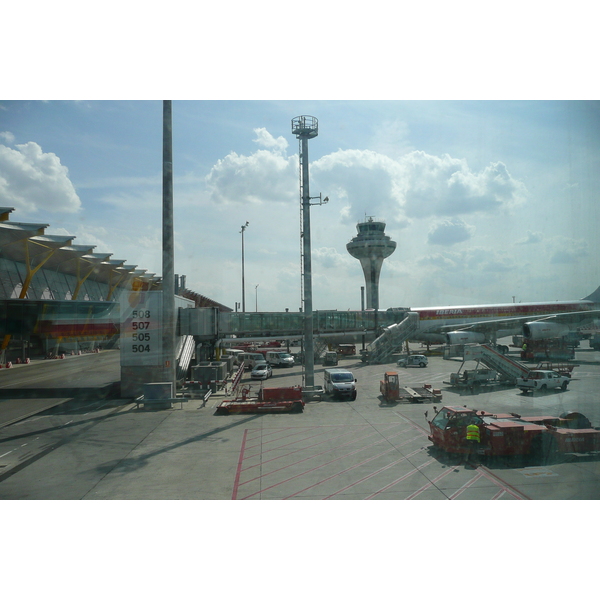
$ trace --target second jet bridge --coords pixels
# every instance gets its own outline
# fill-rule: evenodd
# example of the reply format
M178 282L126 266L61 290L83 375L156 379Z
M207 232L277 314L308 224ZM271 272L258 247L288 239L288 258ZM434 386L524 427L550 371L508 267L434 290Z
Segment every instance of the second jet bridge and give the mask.
M217 340L234 336L238 338L283 338L293 336L302 337L304 325L304 312L221 312L214 308L191 308L179 310L179 335L193 335L201 340ZM315 336L333 336L343 334L361 335L401 323L406 317L409 309L392 309L384 311L313 311L313 332Z

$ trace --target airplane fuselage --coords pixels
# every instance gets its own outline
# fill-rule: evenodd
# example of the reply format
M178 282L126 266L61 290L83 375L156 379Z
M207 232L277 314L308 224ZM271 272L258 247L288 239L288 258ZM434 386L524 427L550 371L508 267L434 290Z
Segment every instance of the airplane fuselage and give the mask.
M460 327L474 323L481 323L487 321L507 320L514 319L520 322L524 319L538 320L546 315L551 315L596 310L600 308L599 304L586 300L579 301L555 302L513 303L490 305L478 305L411 308L411 311L419 313L420 332L425 332L453 326ZM509 325L500 329L520 329L520 325L515 323L514 328Z

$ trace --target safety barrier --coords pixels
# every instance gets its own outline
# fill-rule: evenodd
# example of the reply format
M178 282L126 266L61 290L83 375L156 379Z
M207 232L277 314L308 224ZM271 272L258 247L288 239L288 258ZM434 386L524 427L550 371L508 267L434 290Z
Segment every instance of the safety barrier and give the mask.
M240 382L242 378L245 368L244 362L243 360L241 364L239 367L237 372L232 381L232 387L229 393L234 395Z

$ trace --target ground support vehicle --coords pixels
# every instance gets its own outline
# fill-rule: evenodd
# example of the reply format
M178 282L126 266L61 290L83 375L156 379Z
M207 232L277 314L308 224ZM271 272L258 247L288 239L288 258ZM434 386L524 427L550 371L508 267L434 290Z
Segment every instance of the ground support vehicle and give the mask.
M323 361L323 365L328 366L334 366L338 365L338 357L337 352L333 351L327 351L324 355Z
M292 355L284 351L270 350L265 353L265 358L267 362L273 366L284 367L294 367L294 359Z
M334 398L343 399L356 400L357 394L356 385L357 381L352 372L346 369L338 368L324 369L324 382L323 389L326 394L331 394Z
M428 363L428 358L423 355L410 355L400 358L397 362L397 366L407 367L412 366L416 366L422 368L426 367Z
M338 344L334 350L339 354L343 356L352 356L356 355L356 346L353 344Z
M550 461L557 457L559 453L579 453L600 452L600 428L594 428L585 416L577 412L563 413L560 417L544 416L522 417L516 413L504 414L495 414L482 410L448 406L442 408L429 423L430 431L428 438L436 447L449 453L468 454L469 450L466 444L466 428L470 423L478 425L481 439L477 453L482 456L498 456L525 455L537 460Z
M561 374L555 371L547 370L532 370L527 375L516 380L516 386L524 393L536 391L545 391L551 389L561 389L565 391L570 381L570 377Z
M441 390L433 389L431 385L425 384L421 388L400 387L398 372L390 371L384 374L384 380L380 382L380 392L385 402L390 403L394 403L402 401L407 401L415 403L426 401L435 402L440 402L442 397Z
M215 415L223 415L245 413L298 413L303 412L305 404L301 386L270 388L260 387L257 391L252 385L244 384L238 391L235 399L225 400L217 407Z
M480 369L465 370L461 372L451 373L449 382L445 381L443 383L453 387L474 389L485 386L493 386L505 384L512 384L495 371L491 369L479 368Z
M557 372L568 377L572 377L572 372L574 368L580 366L575 364L563 363L559 363L543 362L538 364L535 368L535 370L548 370Z
M575 352L573 346L568 344L566 340L561 338L553 339L532 340L524 337L521 352L521 360L570 360L575 358Z

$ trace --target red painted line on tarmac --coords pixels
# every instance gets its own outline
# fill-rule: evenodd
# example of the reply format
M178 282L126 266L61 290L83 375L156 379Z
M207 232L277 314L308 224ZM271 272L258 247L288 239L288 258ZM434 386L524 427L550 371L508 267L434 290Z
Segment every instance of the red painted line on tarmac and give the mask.
M472 478L457 490L454 494L449 497L450 501L456 498L472 485L474 483L484 475L480 472L479 472Z
M313 438L322 435L322 431L313 435L304 438L298 439L291 441L287 444L273 448L251 455L247 457L248 460L267 453L276 451L287 446L300 442L304 442ZM319 442L310 446L303 448L304 449L312 447L333 439L337 439L346 435L350 435L354 433L353 431L344 431L343 433L333 438L327 438L321 442ZM300 450L296 450L288 454L292 454ZM264 461L259 464L263 464L269 461ZM276 460L274 459L268 459L271 460Z
M396 447L393 447L377 455L374 455L363 461L345 469L307 487L282 499L288 499L295 496L334 478L340 475L352 470L369 462L384 455L396 450ZM404 460L416 453L420 452L420 449L401 459ZM386 467L381 470L385 470Z
M425 434L425 435L429 435L430 431L429 431L411 419L400 413L396 411L395 410L395 414L396 414L407 421L408 422L415 428L419 430Z
M432 480L431 480L416 491L411 494L404 499L409 500L413 499L417 496L426 490L432 487L436 483L447 476L453 472L450 469L440 474L440 475Z
M377 495L396 485L398 483L406 479L410 476L419 471L423 467L427 466L435 461L435 459L432 459L407 473L403 476L377 491L364 499L371 499Z
M418 449L396 461L393 462L366 476L350 484L328 496L323 499L329 499L336 495L345 491L358 484L363 482L380 473L400 463L414 455L422 451L422 449ZM413 441L418 438L414 438L408 441Z
M237 495L241 473L241 468L244 457L245 446L248 432L250 430L246 429L244 432L238 463L238 466L236 472L236 477L234 483L232 495L232 500L237 499Z
M502 490L511 495L517 499L523 499L530 500L531 498L526 495L513 486L494 474L485 467L480 466L478 469L486 478L492 481L501 487Z
M311 472L338 461L342 459L362 451L380 442L378 439L377 441L364 447L359 448L343 456L341 456L317 466L267 487L259 490L252 494L243 498L246 499L268 490L279 486L292 480L305 475ZM278 471L283 470L320 455L329 453L331 451L327 450L327 451L305 458L290 465L285 466L275 470L268 474L263 474L253 479L244 482L244 484L248 483L257 479L261 479ZM407 443L413 440L410 440L404 443Z
M330 426L325 426L297 427L293 427L278 429L274 429L270 431L266 429L258 430L262 432L261 443L250 446L248 446L249 449L272 443L277 441L280 439L289 439L290 434L277 438L265 441L265 436L276 434L282 431L293 429L298 432L292 435L301 435L303 431L311 433L316 430L319 430L335 428L339 428L341 425L332 425ZM352 427L357 428L364 429L367 428L372 428L372 426L368 424L364 425L356 425ZM323 431L319 431L316 435L324 433ZM314 437L313 435L308 437Z
M299 436L305 432L300 429L295 427L296 431L292 433L287 433L280 437L265 440L267 435L274 435L281 432L278 430L273 430L267 434L263 433L263 434L259 439L259 443L249 446L248 445L248 449L260 448L266 444L269 444L277 442L282 439L288 439L293 436ZM305 431L314 431L313 427Z
M344 432L337 436L327 438L317 443L304 447L295 450L286 454L280 455L275 457L244 468L243 471L258 467L270 462L278 460L323 444L343 437L349 434L349 432ZM318 453L286 466L277 469L263 475L269 475L280 470L293 466L311 458L330 452L330 449L324 452ZM372 433L368 435L358 438L354 438L348 442L335 447L338 448L342 448L350 444L373 436L376 433ZM393 436L396 437L404 432L404 429ZM385 430L386 432L399 424L396 424ZM269 452L275 450L274 448L266 452Z
M269 476L279 471L285 470L291 467L325 454L325 455L330 453L329 448L328 450L306 457L289 465L285 465L268 473L262 473L261 475L249 480L245 481L242 485L243 485L264 477ZM357 449L351 452L337 458L329 462L323 463L323 464L308 470L294 477L298 477L320 468L331 463L342 459L362 451L380 443L379 439L372 443ZM264 489L271 489L271 487L275 487L290 480L288 479ZM354 442L358 441L365 438L361 438L358 440L352 440L352 441L335 448L340 448ZM394 437L401 435L405 431L400 431ZM270 459L268 462L277 459Z

